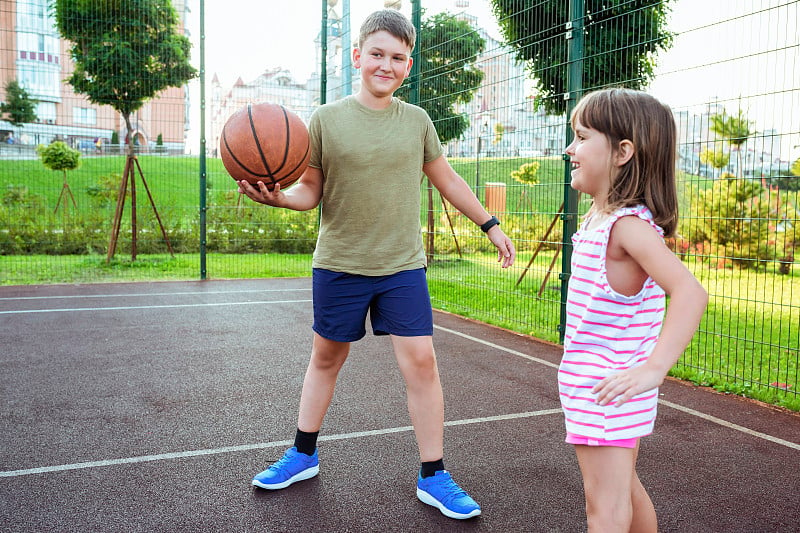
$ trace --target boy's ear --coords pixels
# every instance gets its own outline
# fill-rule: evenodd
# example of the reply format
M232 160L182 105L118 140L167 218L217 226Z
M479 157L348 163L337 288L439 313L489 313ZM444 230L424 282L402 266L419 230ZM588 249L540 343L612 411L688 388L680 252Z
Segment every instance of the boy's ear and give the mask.
M360 61L361 53L359 48L358 47L354 47L353 46L351 56L352 54L352 63L354 68L360 68Z
M413 61L413 57L409 57L406 71L405 76L405 78L408 78L410 76L412 69Z
M615 162L617 166L622 166L626 164L632 158L635 153L635 147L633 143L627 139L623 139L619 144L616 151Z

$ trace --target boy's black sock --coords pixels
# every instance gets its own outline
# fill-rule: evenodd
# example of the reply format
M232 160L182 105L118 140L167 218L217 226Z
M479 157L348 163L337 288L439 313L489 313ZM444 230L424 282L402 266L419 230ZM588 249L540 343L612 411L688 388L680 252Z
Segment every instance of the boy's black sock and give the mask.
M294 445L300 453L303 453L310 456L313 455L316 448L316 444L319 432L305 432L299 429L298 428L296 435Z
M421 465L421 477L426 478L434 475L438 471L444 470L443 458L436 461L422 462Z

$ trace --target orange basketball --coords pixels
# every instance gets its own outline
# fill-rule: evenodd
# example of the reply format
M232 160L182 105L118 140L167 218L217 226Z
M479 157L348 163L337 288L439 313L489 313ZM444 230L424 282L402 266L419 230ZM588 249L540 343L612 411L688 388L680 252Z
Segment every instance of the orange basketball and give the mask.
M271 191L278 182L283 190L296 181L307 168L310 156L310 146L308 130L299 116L280 105L268 103L249 104L232 115L223 127L220 143L221 158L228 173L236 180L245 180L253 184L262 181Z

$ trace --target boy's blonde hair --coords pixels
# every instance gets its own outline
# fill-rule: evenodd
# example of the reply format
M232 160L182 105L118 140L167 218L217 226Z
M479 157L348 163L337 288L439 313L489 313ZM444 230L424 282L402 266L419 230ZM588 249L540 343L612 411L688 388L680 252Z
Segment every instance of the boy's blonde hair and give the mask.
M612 179L606 208L610 213L619 208L642 204L647 206L653 215L655 223L661 227L667 237L675 235L678 218L678 208L676 182L677 128L670 108L650 95L641 91L619 88L613 88L592 92L583 97L572 112L571 121L574 128L576 119L584 126L598 131L608 138L612 151L616 152L624 139L633 143L634 153L628 162L623 165Z
M359 36L358 47L362 48L365 40L371 35L380 31L386 31L407 45L413 50L416 39L416 31L413 25L406 16L393 9L384 9L371 13L361 25Z

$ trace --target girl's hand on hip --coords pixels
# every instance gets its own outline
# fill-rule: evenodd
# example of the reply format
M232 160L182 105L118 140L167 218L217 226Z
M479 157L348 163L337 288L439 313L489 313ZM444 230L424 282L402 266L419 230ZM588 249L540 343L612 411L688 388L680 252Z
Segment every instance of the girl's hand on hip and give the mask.
M664 373L650 368L645 364L607 377L594 386L591 392L597 394L596 403L602 406L612 403L617 407L622 405L635 396L657 387L663 383Z

